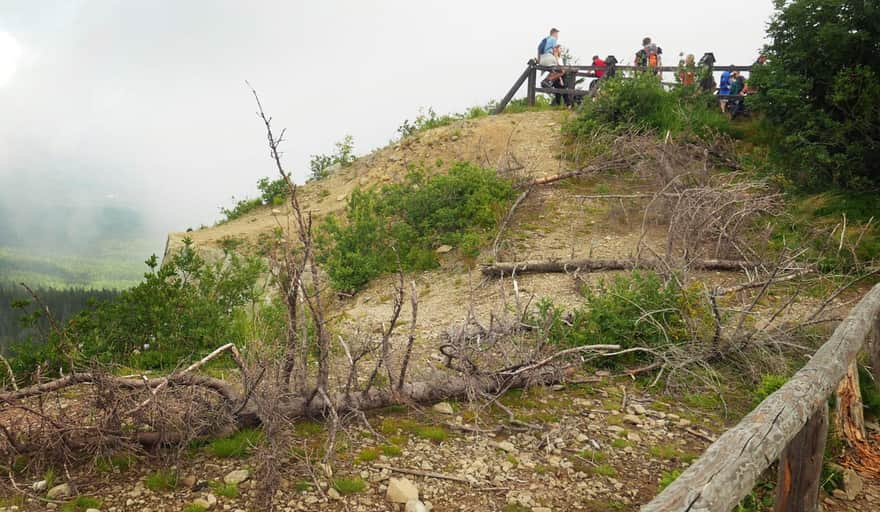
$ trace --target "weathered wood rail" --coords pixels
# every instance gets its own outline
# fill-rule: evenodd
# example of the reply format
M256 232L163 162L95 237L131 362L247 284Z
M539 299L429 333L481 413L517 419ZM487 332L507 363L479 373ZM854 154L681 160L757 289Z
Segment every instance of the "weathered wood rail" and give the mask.
M641 512L724 512L732 510L754 487L761 474L775 461L780 460L775 507L776 512L811 512L817 509L823 453L828 429L828 399L847 376L851 382L858 354L863 350L869 353L874 379L880 379L880 284L876 284L861 300L807 364L777 391L768 397L735 426L727 431L716 441L666 489L641 508Z
M498 114L502 112L525 83L527 88L527 101L529 106L534 106L537 93L560 94L572 97L592 95L592 91L579 89L575 87L577 77L595 77L595 71L608 71L609 67L585 66L541 66L533 59L527 62L526 68L508 92L497 105L492 114ZM549 88L537 87L537 80L539 72L560 70L573 79L569 80L570 86L566 88ZM637 71L641 71L645 69L634 66L624 65L614 65L615 73L620 72L621 76ZM712 71L750 71L752 66L714 66ZM679 66L662 66L655 69L661 72L679 72Z

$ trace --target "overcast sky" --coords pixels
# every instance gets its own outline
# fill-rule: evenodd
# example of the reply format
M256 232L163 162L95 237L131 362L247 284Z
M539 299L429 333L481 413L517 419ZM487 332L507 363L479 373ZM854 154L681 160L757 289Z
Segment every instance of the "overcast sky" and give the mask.
M720 64L749 64L756 58L772 8L772 0L743 0L726 8L706 0L593 2L361 0L288 1L80 0L0 0L0 205L32 215L58 204L117 202L148 212L148 224L159 232L176 231L218 219L218 204L230 205L230 196L256 195L255 181L274 172L245 79L255 86L278 127L288 128L285 162L300 182L307 176L309 155L331 152L334 142L351 133L358 155L387 143L403 120L413 118L421 107L432 107L439 113L459 111L503 95L533 55L537 44L552 25L561 29L560 42L585 64L594 53L616 55L620 61L630 61L643 36L650 35L663 48L667 64L676 62L680 50L698 55L713 50Z

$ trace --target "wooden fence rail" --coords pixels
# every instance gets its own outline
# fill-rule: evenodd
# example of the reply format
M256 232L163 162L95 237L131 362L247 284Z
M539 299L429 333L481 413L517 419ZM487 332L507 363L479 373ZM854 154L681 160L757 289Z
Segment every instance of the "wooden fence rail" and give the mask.
M807 364L777 391L768 397L735 426L727 431L666 489L641 508L641 512L723 512L732 510L754 487L758 478L775 461L780 459L775 508L778 512L813 511L817 508L822 460L828 425L827 400L845 377L851 378L858 354L863 349L869 351L874 378L880 378L880 285L876 284L861 300Z
M593 94L589 91L575 88L575 80L571 80L571 88L537 88L536 83L539 72L560 70L569 75L584 77L594 77L595 71L607 71L608 67L586 66L546 66L538 65L534 60L530 60L525 70L498 104L492 114L501 114L525 82L527 86L527 102L529 106L534 106L536 93L561 94L572 96L584 96ZM732 65L728 66L714 66L713 71L750 71L752 66L741 66ZM635 66L621 65L614 65L615 69L619 72L631 72L645 70ZM657 69L662 72L678 72L679 68L675 66L662 66Z

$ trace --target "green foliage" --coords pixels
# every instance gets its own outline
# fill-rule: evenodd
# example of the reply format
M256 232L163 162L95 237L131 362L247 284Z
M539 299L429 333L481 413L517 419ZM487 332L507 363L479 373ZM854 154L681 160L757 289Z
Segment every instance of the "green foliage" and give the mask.
M384 455L390 457L395 457L401 455L402 451L400 447L396 445L391 444L381 446L381 450Z
M207 445L207 449L213 456L221 458L240 458L245 457L262 441L263 435L262 431L255 429L242 429L228 437L216 439Z
M256 284L265 264L255 258L244 259L229 253L224 259L209 264L199 256L189 240L185 240L184 246L160 267L155 255L146 262L150 270L139 285L123 292L112 301L98 303L92 308L75 315L60 332L53 331L40 338L34 338L12 345L10 361L17 375L27 375L39 366L53 370L94 360L104 363L122 363L141 368L170 368L189 358L203 354L215 348L219 340L241 344L247 338L238 319L242 315L241 306L257 300L261 293Z
M859 364L858 371L860 388L863 402L865 415L869 417L880 418L880 386L873 378L868 368Z
M170 469L160 469L146 476L144 483L145 487L155 492L163 492L176 489L179 483L178 473L174 470Z
M513 195L512 185L492 171L467 163L457 163L447 173L426 178L421 172L412 172L403 183L386 186L379 190L355 190L348 199L344 222L330 215L321 226L318 238L318 256L336 289L345 291L358 290L374 277L396 269L398 264L405 270L421 270L436 267L438 258L433 248L440 244L459 246L465 256L474 257L495 226L505 204Z
M231 221L239 218L253 211L262 206L262 202L260 198L250 199L244 199L236 201L234 195L232 198L234 205L231 209L220 206L220 213L226 218L220 223Z
M516 113L553 110L560 110L566 108L564 105L552 105L552 101L550 96L540 95L536 96L534 106L529 106L526 98L520 98L512 100L505 108L504 113ZM491 104L486 108L490 111L494 110L496 104Z
M95 463L96 469L100 472L105 473L109 473L115 470L121 472L127 471L138 460L135 456L129 453L117 453L107 457L108 456L103 456L96 458Z
M861 0L775 0L776 10L766 32L772 43L765 49L770 61L752 72L749 84L759 91L747 100L766 117L766 128L771 137L772 156L795 186L816 191L830 184L854 190L880 186L880 55L875 44L880 38L880 12L875 3Z
M341 494L350 494L362 492L366 489L366 483L360 477L356 477L352 478L337 478L332 480L332 487Z
M674 482L681 474L682 470L677 468L672 470L663 472L659 484L659 488L658 492L662 491Z
M682 343L711 336L714 323L708 303L696 287L682 289L673 281L666 283L654 272L635 271L629 274L616 276L610 280L602 280L595 286L584 290L584 306L573 311L567 320L563 318L563 310L545 298L539 302L536 321L552 343L567 346L576 346L590 344L619 344L624 349L632 347L658 347L673 343ZM607 365L625 364L640 361L644 356L640 351L612 359L600 360L598 364Z
M257 186L261 193L260 200L263 205L270 205L277 206L283 204L289 192L289 188L287 182L284 178L278 178L272 181L267 177L263 177L258 182Z
M609 477L613 477L617 475L616 469L612 466L606 463L607 464L600 464L592 468L592 469L595 474Z
M653 73L639 73L633 78L616 77L605 82L595 100L584 104L579 115L568 120L563 127L563 132L572 140L589 137L598 130L635 129L651 131L663 135L668 131L674 134L685 133L707 138L728 130L729 121L719 110L713 98L697 94L690 88L678 88L666 91Z
M232 484L228 484L221 482L213 482L210 484L215 494L223 497L232 498L237 498L240 493L237 484L233 483Z
M781 387L787 382L788 378L782 375L770 374L762 375L761 381L753 392L753 405L756 406Z
M98 509L102 506L102 502L97 498L86 496L79 496L61 506L61 512L84 512L89 509Z
M355 161L353 136L346 135L343 140L335 143L336 151L330 155L325 155L321 154L312 156L309 164L311 173L309 181L324 179L330 175L333 166L348 167Z
M360 451L355 460L360 463L367 462L371 462L377 460L379 456L379 448L365 448Z
M430 440L439 443L448 439L448 432L444 427L436 426L419 426L414 429L414 433L420 438Z

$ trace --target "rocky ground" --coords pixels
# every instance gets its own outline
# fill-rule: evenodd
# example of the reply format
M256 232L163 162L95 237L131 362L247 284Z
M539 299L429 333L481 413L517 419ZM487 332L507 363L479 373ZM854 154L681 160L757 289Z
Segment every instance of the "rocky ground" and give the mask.
M307 453L317 459L326 434L319 424L307 422L294 425L301 447L279 456L285 461L281 486L275 500L278 510L287 511L502 511L506 512L587 511L633 511L651 499L666 482L698 456L718 434L741 413L732 409L726 417L715 396L691 394L677 403L630 378L612 378L603 373L585 378L596 382L510 392L499 401L521 421L538 427L514 431L507 422L508 415L497 407L445 402L420 410L391 409L369 416L371 429L356 423L340 437L331 473L316 463L309 472L303 460ZM193 447L176 460L141 455L128 464L105 468L87 464L71 470L76 487L60 483L47 492L52 501L20 498L1 510L75 510L73 496L95 496L94 509L109 512L199 511L203 510L254 511L256 454L226 458L213 455L210 447ZM874 511L880 497L880 483L845 470L845 487L822 499L827 511ZM156 485L158 471L176 471L178 482L164 489ZM758 486L755 496L761 499L769 492ZM47 483L38 481L26 484L40 490Z

